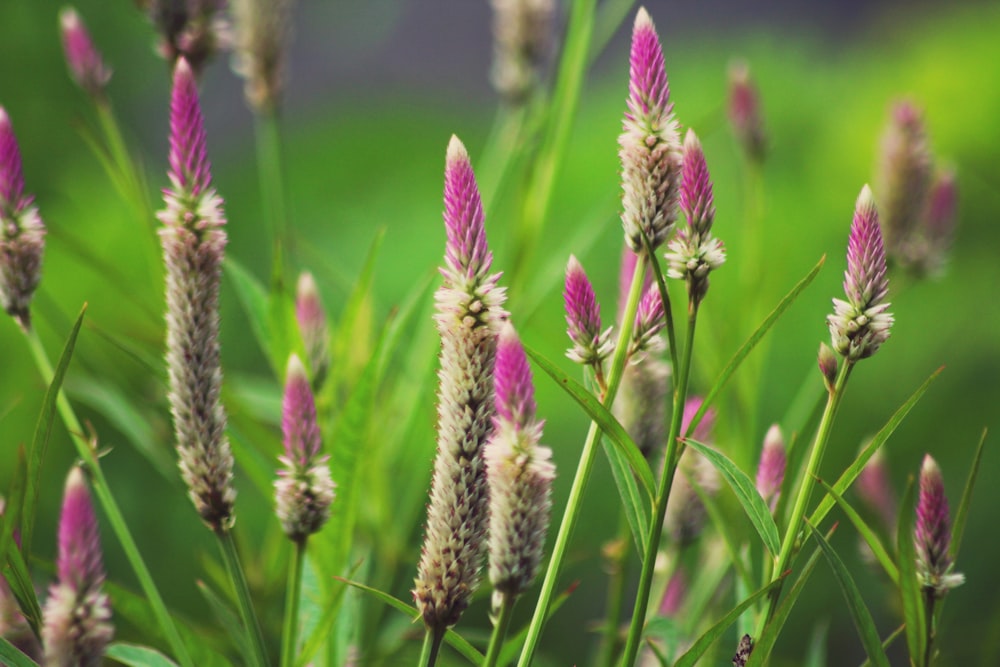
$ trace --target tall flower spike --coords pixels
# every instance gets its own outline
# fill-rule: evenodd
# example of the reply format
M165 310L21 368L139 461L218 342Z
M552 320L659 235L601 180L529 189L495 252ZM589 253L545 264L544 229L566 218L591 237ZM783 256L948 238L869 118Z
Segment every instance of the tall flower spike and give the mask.
M679 129L669 98L669 89L661 46L652 21L645 8L640 8L635 19L631 45L628 108L623 121L623 131L619 138L619 156L622 168L623 212L621 217L627 243L635 253L644 252L644 238L653 251L665 242L676 220L681 158Z
M485 451L490 493L489 576L496 593L517 596L527 590L535 579L542 559L551 506L551 486L556 472L551 460L551 450L538 444L542 434L543 422L536 419L532 376L524 350L512 325L506 323L501 331L497 345L495 378L496 402L495 430ZM501 601L494 597L495 606Z
M493 85L508 104L522 104L537 86L551 40L553 19L555 14L555 0L491 0L493 11L494 55L491 77Z
M599 370L603 362L613 351L613 341L610 340L611 328L601 331L600 308L590 281L578 260L571 255L567 265L564 292L564 301L566 313L567 332L574 346L567 351L567 355L571 360L584 365L591 365Z
M728 115L735 135L750 160L757 163L763 162L766 151L766 134L764 130L759 93L751 78L748 64L744 61L739 60L732 63L729 68L729 82Z
M95 47L89 32L76 11L70 7L65 7L59 14L62 41L68 67L73 80L89 95L95 98L102 98L112 73Z
M104 575L97 520L81 469L75 466L67 478L58 534L57 583L52 586L44 609L42 634L45 650L45 664L52 667L96 667L101 664L104 652L113 635L110 604L106 595L102 590Z
M779 426L775 423L769 429L765 437L756 476L756 488L773 513L779 499L784 478L786 463L786 455L783 435Z
M445 225L447 238L443 284L436 293L436 323L442 340L441 365L439 372L437 455L435 461L423 548L413 595L427 628L439 633L456 623L477 588L485 550L488 518L488 489L482 449L493 431L494 399L494 369L497 333L507 314L503 311L504 293L496 284L500 274L489 274L493 259L486 242L482 204L467 151L457 138L452 136L447 153L445 175Z
M883 226L887 251L890 256L904 266L909 268L917 260L921 221L926 204L932 177L932 160L921 112L913 103L904 100L894 104L882 140L878 184L883 203Z
M288 39L290 34L291 16L296 0L233 0L232 8L235 24L235 44L233 68L245 80L244 93L248 103L256 112L271 112L277 109L283 84L283 71Z
M175 68L171 106L170 173L171 188L164 190L166 209L158 214L166 271L167 360L171 409L174 421L181 472L202 521L216 532L230 529L234 520L233 508L236 493L232 483L234 460L225 433L226 415L220 399L222 380L219 344L219 288L226 237L222 201L212 187L203 124L193 72L182 57Z
M669 252L665 254L668 262L668 276L677 279L684 279L687 283L690 303L696 306L704 298L709 284L708 277L710 272L720 267L725 262L725 252L722 242L710 235L715 213L712 185L700 142L692 130L688 130L685 140L680 196L680 207L687 219L687 225L678 230L677 235L669 242Z
M952 571L954 566L949 554L951 539L949 508L941 471L935 460L929 455L925 455L921 469L919 498L916 510L916 520L914 536L917 560L917 574L923 587L940 599L950 590L964 583L964 575Z
M24 182L20 150L6 110L0 106L0 303L5 311L13 317L25 331L31 328L29 305L41 278L41 265L46 231L32 197L24 194Z
M894 318L887 311L890 304L884 301L888 291L885 255L877 210L870 188L865 184L858 198L849 238L844 286L847 300L833 299L834 313L827 318L834 349L851 362L871 356L889 337Z
M330 364L328 341L328 327L327 318L313 275L308 272L302 272L299 277L297 283L295 308L296 318L308 362L313 374L314 387L321 385Z
M292 354L287 364L285 388L282 405L282 429L285 454L279 458L283 466L275 483L277 515L287 536L294 541L301 542L321 528L329 518L335 488L325 456L320 456L321 440L314 399L306 370L298 356Z

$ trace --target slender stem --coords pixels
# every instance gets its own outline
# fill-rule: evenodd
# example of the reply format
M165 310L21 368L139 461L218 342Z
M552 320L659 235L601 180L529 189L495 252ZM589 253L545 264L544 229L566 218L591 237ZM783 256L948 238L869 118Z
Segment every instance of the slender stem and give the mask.
M288 579L282 638L281 667L294 667L297 646L298 614L301 590L301 583L307 538L294 541L293 545L294 553L289 566Z
M284 254L290 250L287 229L287 211L286 207L284 174L279 126L277 112L272 110L255 114L255 132L258 172L262 204L272 238L273 247L272 272L273 277L281 277L284 264Z
M494 626L487 652L483 663L483 667L496 667L499 656L513 616L513 609L517 599L517 595L512 595L508 593L502 593L499 614Z
M592 421L586 438L567 502L538 600L518 663L518 667L528 667L532 661L548 611L563 559L582 506L582 496L594 462L600 433L597 423ZM645 253L639 256L634 273L608 378L608 385L602 403L608 409L613 403L624 371L628 346L631 336L636 312L642 290L643 278L649 259Z
M173 652L176 660L184 667L194 667L187 650L131 534L111 491L95 453L85 438L84 431L67 398L64 391L60 390L57 396L57 409L88 472L93 490L128 560L151 607L156 620ZM31 329L25 333L31 353L44 380L50 384L55 373L35 329Z
M926 634L925 651L922 667L931 667L933 654L933 645L935 636L934 608L936 599L934 588L925 586L924 591L925 615L926 623L925 630Z
M237 603L239 614L247 636L248 643L252 650L253 664L259 667L266 667L269 663L261 629L253 607L248 585L239 558L232 532L232 530L213 531L218 538L226 569L237 597Z
M426 630L420 658L418 663L418 667L433 667L436 662L440 647L445 631L445 629L433 629L427 626Z
M802 523L825 451L836 415L843 396L846 383L853 368L853 362L843 360L832 390L828 393L828 400L817 431L804 474L797 489L793 507L779 553L772 570L771 581L777 580L789 566ZM781 583L774 590L768 597L767 612L762 618L763 625L769 622L776 608L777 601L780 596ZM758 634L764 628L759 626Z
M609 558L611 571L609 575L607 608L601 652L597 663L598 667L612 667L620 645L619 630L619 623L624 603L628 557L631 550L631 540L630 529L624 511L620 511L618 534L614 544L614 550Z
M660 543L667 504L681 449L679 438L690 373L693 346L697 320L697 306L690 306L686 343L681 362L678 379L674 389L673 411L664 459L664 468L657 491L655 506L643 560L636 600L622 661L623 667L629 667L635 663L637 657L649 602L657 551Z

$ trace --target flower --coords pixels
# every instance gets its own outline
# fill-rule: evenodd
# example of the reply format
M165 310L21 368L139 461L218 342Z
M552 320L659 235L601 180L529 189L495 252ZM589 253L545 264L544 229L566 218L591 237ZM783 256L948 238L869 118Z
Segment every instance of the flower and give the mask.
M96 667L101 664L104 652L113 635L110 603L102 588L104 576L97 521L82 470L75 466L67 478L58 534L57 583L52 586L43 613L43 639L46 665L53 667Z
M30 303L41 278L41 264L46 231L37 209L33 204L33 197L24 193L24 182L20 150L8 114L4 108L0 106L0 304L18 323L26 331L31 328Z
M871 356L889 337L894 318L887 311L890 304L884 301L888 291L886 271L886 259L876 206L870 189L866 184L858 197L849 239L844 286L847 300L834 299L834 313L827 318L834 348L850 362Z
M896 502L883 447L875 451L858 476L856 487L859 496L878 516L888 530L893 531L896 524Z
M631 44L629 94L622 132L618 141L620 147L619 156L622 168L623 211L621 216L627 244L635 253L644 252L646 243L653 251L665 242L676 220L681 164L681 147L678 127L669 98L669 89L661 46L651 18L644 8L640 8L635 19Z
M256 112L272 112L277 108L283 83L282 77L293 8L296 0L233 0L232 5L235 28L233 69L245 79L244 92L247 102Z
M567 357L580 364L594 366L598 371L604 361L614 349L614 342L610 340L611 328L601 331L600 309L592 286L582 266L576 258L571 255L567 265L564 293L564 299L566 314L567 332L574 345L567 352Z
M954 565L949 552L951 545L951 536L948 501L945 492L941 471L935 460L929 455L925 455L921 469L914 538L917 562L917 574L924 589L933 593L935 597L941 598L951 589L964 583L964 575L953 572Z
M224 17L227 0L136 0L137 4L145 11L160 34L158 50L165 59L174 66L181 57L185 59L194 73L198 75L216 51L228 48L230 40L229 27Z
M169 174L171 187L163 191L167 209L157 214L164 226L160 231L166 269L167 361L171 410L174 420L181 472L200 517L215 532L228 530L234 522L233 507L236 493L232 483L234 461L225 433L226 415L220 399L222 380L219 345L219 290L224 250L227 241L222 201L212 187L203 123L193 71L183 57L176 62L171 102Z
M96 98L102 98L112 73L103 61L101 55L96 49L90 35L75 9L66 7L61 10L59 17L63 47L70 73L75 82L88 94Z
M756 488L773 513L780 497L786 466L786 455L783 435L780 428L776 423L769 428L765 437L756 475Z
M757 163L763 162L766 151L766 135L763 125L759 93L751 78L748 64L744 61L738 60L730 64L729 73L728 116L735 135L749 159Z
M523 103L537 85L552 36L552 27L556 3L552 0L490 0L493 8L494 58L491 73L492 84L509 104Z
M911 101L904 100L894 103L890 113L890 119L882 137L878 184L883 204L883 228L887 250L892 257L908 266L910 251L908 247L918 231L929 190L932 174L932 160L921 112Z
M320 456L321 438L313 395L306 370L298 356L292 353L287 364L285 388L282 405L282 424L284 455L279 458L284 467L278 471L279 478L275 483L277 515L287 536L294 541L301 542L320 529L329 517L335 486L330 474L326 456Z
M327 317L314 279L311 273L302 271L297 282L295 308L296 319L305 350L306 357L313 374L314 386L320 386L329 368L330 362L328 344L328 328Z
M452 137L447 150L444 193L446 241L445 266L440 270L445 280L436 293L436 321L442 344L438 399L438 440L423 547L413 595L426 627L439 633L457 622L477 587L485 550L489 508L486 470L482 451L493 430L494 400L494 369L497 333L507 314L503 311L504 290L496 285L500 274L490 274L492 255L487 246L481 200L467 151L457 137Z

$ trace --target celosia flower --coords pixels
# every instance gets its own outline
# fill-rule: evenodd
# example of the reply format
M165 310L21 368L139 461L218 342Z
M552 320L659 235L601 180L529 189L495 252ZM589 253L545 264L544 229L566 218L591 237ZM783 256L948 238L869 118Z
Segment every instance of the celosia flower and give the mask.
M321 301L316 283L311 273L302 271L298 279L296 292L295 313L298 326L305 350L306 356L313 374L313 385L319 387L329 367L330 362L328 344L328 328L327 317Z
M938 273L943 269L948 251L955 231L957 207L957 188L954 169L946 168L937 172L931 185L922 221L921 232L915 244L914 250L911 254L912 268L918 275L926 275Z
M244 93L248 103L256 112L273 112L278 105L283 84L283 72L291 21L295 0L233 0L232 7L235 25L235 46L233 68L245 80Z
M555 5L554 0L490 0L493 8L494 57L491 75L493 85L504 99L511 104L522 103L537 85L551 39Z
M413 595L427 628L439 632L457 622L477 587L485 551L488 516L488 488L482 450L493 430L494 398L493 375L497 334L506 314L503 310L504 292L496 284L500 274L489 275L493 257L487 246L481 200L467 151L457 137L452 137L447 153L445 175L445 225L447 236L443 284L436 293L437 325L442 342L438 412L438 442L423 549Z
M951 542L949 508L941 471L934 459L926 454L921 468L919 497L916 510L916 520L914 537L917 561L917 574L924 589L932 592L936 597L941 598L951 589L964 583L964 575L952 571L954 566L949 553Z
M29 305L41 278L41 264L46 230L30 195L25 194L20 150L6 110L0 106L0 304L26 332L31 326Z
M62 41L68 67L73 80L88 94L96 98L103 98L106 86L111 76L111 71L103 61L100 53L96 50L90 35L75 9L66 6L59 14Z
M669 265L668 276L677 279L684 279L687 283L690 302L695 306L703 299L708 288L708 274L725 262L725 251L722 243L710 234L715 212L712 185L700 142L692 130L688 130L685 140L680 197L680 206L689 223L679 229L674 239L669 242L669 251L665 254Z
M919 109L909 101L900 101L893 106L888 124L882 138L878 185L883 203L882 223L887 251L891 257L906 266L911 265L912 243L918 235L931 181L932 161L924 125Z
M890 304L884 301L888 291L885 256L877 209L870 189L866 184L858 197L849 239L844 286L847 300L834 299L834 313L827 318L834 348L850 362L871 356L889 338L893 317L887 310Z
M42 638L44 643L45 665L52 667L95 667L101 664L105 649L112 638L111 609L107 596L102 590L104 576L97 521L81 468L74 468L67 477L58 534L57 583L52 586L44 609Z
M595 370L599 370L603 361L612 353L614 344L610 339L611 328L601 331L600 309L592 286L582 266L576 258L571 255L567 265L564 293L564 299L568 334L574 345L567 352L567 356L577 363L594 366Z
M169 378L169 397L174 420L181 472L200 517L214 531L228 530L234 520L233 458L225 433L226 415L220 400L222 377L219 347L219 288L226 237L222 201L212 187L203 123L194 75L182 57L175 68L170 121L170 188L163 191L167 209L157 214L164 226L160 231L166 270L167 361Z
M637 308L629 353L629 357L634 360L636 356L645 352L662 350L666 346L659 334L665 326L665 308L658 285L652 284L647 289L640 301Z
M183 57L197 76L211 57L218 51L228 48L230 40L230 29L224 17L227 0L136 0L137 4L145 11L160 34L158 51L169 63L174 63Z
M868 461L857 478L856 489L861 498L879 517L887 529L892 530L896 524L896 499L890 479L888 468L883 448L878 448Z
M766 149L766 135L763 124L759 93L751 78L748 64L744 61L739 60L732 63L729 68L728 116L735 135L749 159L758 163L764 160Z
M551 505L551 487L555 472L550 448L539 446L544 421L536 420L534 394L531 371L524 351L513 327L507 322L501 331L497 345L495 375L496 405L495 430L484 452L489 480L490 508L489 552L489 576L496 593L517 597L534 582L542 558Z
M678 564L667 583L659 609L659 615L663 617L672 618L678 615L687 595L688 588L687 579L682 567Z
M669 89L661 46L652 21L645 9L641 7L635 19L631 45L628 108L623 121L623 131L619 138L619 155L622 167L623 212L621 217L626 241L632 250L638 253L644 252L645 241L653 251L665 242L676 220L681 166L681 149L678 124L673 114L673 106L669 101Z
M780 427L774 423L769 429L765 437L756 475L756 488L773 513L779 499L784 478L786 463L786 457L784 439Z
M321 456L321 438L313 395L305 368L298 356L293 354L288 361L282 408L282 424L284 455L279 458L284 467L278 471L279 479L275 482L277 515L287 536L294 541L301 542L320 529L329 518L335 485L331 477L326 456Z
M720 480L715 467L700 454L690 448L685 448L678 463L667 505L664 523L665 528L678 545L688 545L699 537L706 519L706 509L695 491L695 485L708 495L714 495L720 487ZM691 439L707 444L710 439L715 419L715 410L710 408L695 428ZM685 404L681 430L682 434L686 433L693 417L701 407L702 397L690 397Z

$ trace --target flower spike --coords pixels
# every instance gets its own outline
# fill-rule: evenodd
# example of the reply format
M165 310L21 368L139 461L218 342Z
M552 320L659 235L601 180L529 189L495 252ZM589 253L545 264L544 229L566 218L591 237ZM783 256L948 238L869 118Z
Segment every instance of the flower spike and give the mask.
M777 424L773 424L766 433L756 476L756 488L773 513L777 505L781 492L786 466L786 458L784 438L780 428Z
M98 99L103 97L112 72L106 65L96 48L88 31L75 9L66 6L59 14L62 40L68 67L73 80L89 95Z
M925 455L922 465L919 484L920 489L916 512L916 520L914 538L917 557L917 573L923 587L940 599L950 590L964 583L964 575L952 571L954 566L949 552L951 547L951 534L948 503L940 467L930 455Z
M556 7L554 0L491 0L493 11L494 57L491 72L491 81L506 103L513 105L524 104L538 84L551 39Z
M593 366L599 371L603 362L612 353L614 344L610 338L611 328L601 331L600 307L598 303L591 283L579 261L571 255L567 265L564 292L564 299L566 314L567 332L574 345L567 352L567 356L577 363Z
M759 93L751 78L748 64L744 61L740 60L732 63L729 68L729 100L728 115L735 134L748 158L755 163L763 162L767 146L766 136L762 117Z

